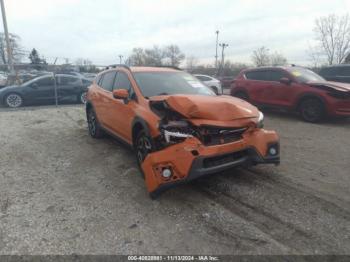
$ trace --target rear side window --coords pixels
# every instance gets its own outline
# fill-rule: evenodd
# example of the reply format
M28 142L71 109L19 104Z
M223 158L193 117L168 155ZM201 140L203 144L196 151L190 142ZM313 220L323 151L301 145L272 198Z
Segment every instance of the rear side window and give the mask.
M339 67L337 71L337 74L335 75L340 76L350 76L350 66L348 67L349 66L345 66L343 67Z
M60 85L81 85L82 81L81 79L76 77L60 76L58 80L60 81L58 81Z
M329 68L324 68L320 70L319 74L322 76L333 76L337 74L337 71L335 67L327 67Z
M98 85L102 84L99 82L101 82L102 74L100 75L98 75L95 79L96 84Z
M268 72L266 71L248 71L250 72L246 72L245 75L247 79L252 80L268 81Z
M104 89L108 91L112 91L113 89L113 85L116 74L116 72L108 72L104 74L100 84L100 86Z
M268 81L274 81L279 82L281 78L288 77L283 71L279 70L272 70L268 72Z

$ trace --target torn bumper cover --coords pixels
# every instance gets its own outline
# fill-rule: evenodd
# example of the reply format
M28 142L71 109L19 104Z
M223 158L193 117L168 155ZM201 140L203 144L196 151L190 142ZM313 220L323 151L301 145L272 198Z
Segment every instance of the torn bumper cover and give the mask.
M169 146L162 150L149 154L141 166L145 175L146 185L151 197L155 197L160 193L170 188L179 184L185 183L202 176L211 174L232 168L238 166L253 164L268 163L279 164L280 160L279 153L279 139L277 134L273 131L269 131L262 129L257 129L252 132L248 132L244 134L242 139L231 143L209 146L205 146L195 137L188 138L183 142Z

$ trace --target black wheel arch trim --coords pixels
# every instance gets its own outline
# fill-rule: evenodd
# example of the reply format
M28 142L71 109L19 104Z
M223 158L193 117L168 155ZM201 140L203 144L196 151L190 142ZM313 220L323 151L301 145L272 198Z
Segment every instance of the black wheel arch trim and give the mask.
M302 102L307 99L316 99L320 101L324 107L324 108L327 112L327 104L324 98L316 94L312 93L305 93L298 97L294 106L294 108L297 110L299 110L299 108Z
M143 130L145 131L147 135L151 137L150 129L148 124L142 117L138 116L137 116L133 119L132 124L132 129L131 127L132 133L132 141L134 144L134 140L136 137L136 136L134 137L134 129L137 125L141 125Z

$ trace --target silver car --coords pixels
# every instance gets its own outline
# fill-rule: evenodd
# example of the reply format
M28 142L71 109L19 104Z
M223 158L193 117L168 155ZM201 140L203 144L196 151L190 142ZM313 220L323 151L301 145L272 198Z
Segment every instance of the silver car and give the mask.
M194 76L197 78L207 86L211 88L216 94L223 94L221 83L219 80L213 77L207 75L195 74Z

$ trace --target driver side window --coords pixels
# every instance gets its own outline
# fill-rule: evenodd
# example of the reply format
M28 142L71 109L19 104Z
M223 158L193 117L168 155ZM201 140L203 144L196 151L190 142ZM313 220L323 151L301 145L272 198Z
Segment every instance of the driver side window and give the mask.
M132 85L127 74L123 72L118 72L114 83L113 90L121 89L125 89L128 90L129 94L129 97L132 98L135 96L134 89L133 91Z

